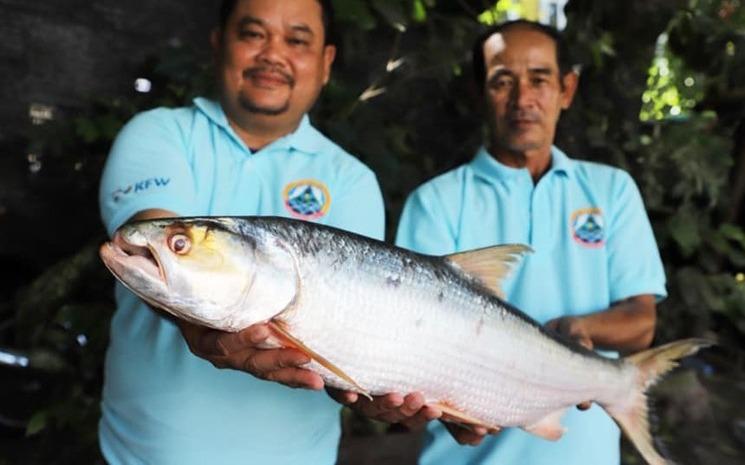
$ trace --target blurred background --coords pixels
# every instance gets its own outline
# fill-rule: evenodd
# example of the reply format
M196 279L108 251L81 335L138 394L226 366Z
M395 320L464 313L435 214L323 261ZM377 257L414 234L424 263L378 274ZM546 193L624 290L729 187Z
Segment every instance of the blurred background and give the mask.
M335 0L341 45L332 80L312 115L316 126L376 171L387 201L388 239L392 238L404 198L416 185L470 158L482 137L479 108L471 81L469 48L481 26L522 16L563 27L582 72L580 90L572 109L563 116L558 145L575 157L605 162L629 170L642 190L666 267L669 296L660 306L656 344L683 337L702 336L717 338L718 346L688 361L654 390L657 444L680 464L745 464L745 201L745 7L741 0L628 0L624 2L580 0ZM154 107L188 104L193 96L209 94L211 77L208 33L216 22L218 3L199 0L0 1L0 277L0 464L99 463L96 439L103 357L107 341L114 283L97 258L97 246L106 238L97 213L97 190L100 172L113 136L135 112ZM358 418L346 410L339 464L412 464L421 437ZM632 450L625 447L624 464L642 463Z

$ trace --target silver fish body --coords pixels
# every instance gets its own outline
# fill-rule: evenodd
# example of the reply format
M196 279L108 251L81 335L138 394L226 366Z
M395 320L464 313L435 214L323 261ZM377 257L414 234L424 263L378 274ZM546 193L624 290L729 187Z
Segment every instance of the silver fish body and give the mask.
M646 388L676 364L673 360L696 351L706 341L687 340L657 349L656 353L627 359L607 359L559 337L498 297L486 281L467 272L455 258L422 255L332 228L281 218L255 217L247 218L202 218L158 220L124 226L113 243L102 246L102 257L114 274L140 296L177 316L222 330L236 331L258 322L273 321L316 356L308 367L320 374L329 386L372 394L422 392L427 402L447 408L453 420L492 427L517 426L547 438L558 439L563 431L559 421L562 412L580 402L593 400L606 409L624 428L649 463L666 463L652 448L646 421ZM162 286L143 282L159 274L152 270L134 277L126 259L137 247L150 249L164 282ZM175 233L191 240L190 253L174 259L165 256L172 252ZM200 301L200 295L207 294L209 285L210 301ZM197 260L189 255L211 258ZM200 293L192 286L202 286Z
M301 283L296 306L281 316L292 334L339 367L371 394L421 391L429 403L444 403L492 425L511 426L531 425L553 412L589 399L608 404L632 391L636 367L621 360L607 359L562 340L487 290L479 281L468 276L442 258L425 256L354 236L294 222L287 224L273 222L252 224L253 236L281 237L285 243L293 244ZM317 363L312 368L321 373L329 385L354 391L355 387Z

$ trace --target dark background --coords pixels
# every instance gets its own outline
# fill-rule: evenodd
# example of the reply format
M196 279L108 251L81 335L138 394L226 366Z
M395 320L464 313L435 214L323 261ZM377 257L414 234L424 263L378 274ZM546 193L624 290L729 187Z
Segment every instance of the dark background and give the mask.
M67 164L53 157L65 141L57 140L76 136L70 133L48 134L32 123L31 113L32 107L54 121L72 121L83 113L92 102L102 102L118 97L124 100L132 98L135 80L154 54L168 47L193 50L196 59L209 61L208 33L216 21L216 2L196 1L86 1L64 0L35 2L0 0L0 99L3 103L0 109L0 256L15 261L21 272L37 272L38 268L75 251L94 227L95 215L91 215L95 200L90 194L96 182L96 170L101 160L83 153L65 153ZM95 164L83 186L69 178L69 163L75 171L75 163ZM61 222L68 226L82 223L81 227L59 228ZM37 162L40 169L37 173L31 172ZM103 145L96 155L106 151ZM47 171L63 170L47 175Z
M205 58L209 56L208 33L216 21L216 2L193 0L128 1L100 0L95 1L65 0L31 2L18 0L0 0L0 29L2 36L0 43L0 97L4 103L0 111L0 142L19 135L28 119L29 106L33 103L52 106L63 115L69 115L91 99L128 95L134 84L135 72L154 51L169 43L193 47Z

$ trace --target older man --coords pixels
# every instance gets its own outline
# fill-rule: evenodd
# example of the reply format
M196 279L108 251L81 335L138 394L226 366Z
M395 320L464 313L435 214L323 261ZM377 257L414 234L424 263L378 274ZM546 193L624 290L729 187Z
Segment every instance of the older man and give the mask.
M100 198L103 219L109 233L131 218L212 215L279 215L324 223L379 239L383 238L384 212L379 187L372 172L313 128L307 115L329 77L335 51L330 32L332 12L328 0L225 0L221 8L220 25L210 37L216 56L220 95L216 101L198 97L190 108L158 109L139 114L128 123L114 142L102 179ZM100 438L102 452L110 464L334 464L340 432L339 406L322 391L321 377L300 367L309 361L306 355L290 349L262 350L257 347L270 335L265 325L257 325L236 334L223 333L164 318L121 286L116 287L117 309L112 322L111 340L106 359ZM287 386L309 388L294 391Z
M656 300L665 297L665 278L656 244L638 189L627 173L604 165L571 159L553 144L560 113L570 106L579 78L570 68L562 38L554 29L528 21L514 21L493 28L480 37L473 50L474 73L484 96L489 138L472 161L421 185L408 199L399 225L397 244L425 253L440 255L502 243L526 243L534 249L504 286L507 300L541 322L580 341L584 345L613 353L638 351L650 345L655 330ZM485 432L451 428L450 432L437 422L430 424L421 464L578 465L619 464L619 429L597 405L584 412L574 409L561 420L568 433L553 443L515 428L484 438ZM400 408L388 410L387 415L410 424L423 421L423 413L402 412ZM459 447L453 437L459 442L480 446ZM431 411L426 419L439 416Z

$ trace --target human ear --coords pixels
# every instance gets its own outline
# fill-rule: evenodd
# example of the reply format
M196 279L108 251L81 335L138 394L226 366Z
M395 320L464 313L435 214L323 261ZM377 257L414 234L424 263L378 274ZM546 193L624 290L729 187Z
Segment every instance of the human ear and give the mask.
M327 84L330 78L331 71L331 67L335 58L336 54L336 47L333 45L325 45L323 52L323 85Z
M211 31L210 36L210 44L213 51L215 55L218 55L220 51L222 43L222 29L216 28Z
M570 107L577 89L579 77L578 73L574 71L571 71L562 76L561 81L562 86L561 93L561 107L564 111Z

